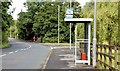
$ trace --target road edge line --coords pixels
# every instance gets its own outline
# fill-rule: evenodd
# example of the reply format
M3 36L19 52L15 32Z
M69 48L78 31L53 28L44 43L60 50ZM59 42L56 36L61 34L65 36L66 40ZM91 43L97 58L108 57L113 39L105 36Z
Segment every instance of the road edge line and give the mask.
M52 48L49 52L44 64L43 64L42 68L41 66L42 71L44 71L44 70L46 67L49 59L52 53L53 49Z

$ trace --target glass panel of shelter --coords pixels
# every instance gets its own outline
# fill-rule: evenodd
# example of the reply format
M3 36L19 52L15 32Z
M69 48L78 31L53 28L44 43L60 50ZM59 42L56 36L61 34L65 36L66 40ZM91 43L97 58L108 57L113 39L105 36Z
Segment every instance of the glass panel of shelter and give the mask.
M82 61L86 60L87 62L88 58L88 24L86 23L83 24L82 22L81 24L85 25L84 26L84 27L80 29L84 29L84 33L82 34L84 34L84 38L81 38L77 37L77 25L76 23L75 32L75 41L76 51L75 55L76 53L76 59L74 60L82 60L80 61L84 60Z

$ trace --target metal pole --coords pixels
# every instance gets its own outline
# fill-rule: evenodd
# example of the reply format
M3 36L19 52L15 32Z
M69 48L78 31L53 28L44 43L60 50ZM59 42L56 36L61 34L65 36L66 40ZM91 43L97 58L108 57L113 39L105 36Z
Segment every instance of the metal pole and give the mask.
M12 37L11 32L11 25L10 28L10 39Z
M93 67L96 67L96 0L94 0L94 32L93 45Z
M71 48L71 22L70 24L70 50ZM71 0L70 1L70 9L71 7Z
M16 33L16 21L15 24L15 39L17 39L16 36L17 38Z
M88 54L87 52L88 56L87 55L88 59L88 65L90 65L90 37L91 33L90 35L91 29L91 25L92 24L88 23Z
M71 0L70 1L70 9L72 5L71 4Z
M71 22L70 24L70 50L71 48Z
M77 39L76 41L77 37L77 25L75 25L75 64L76 66L77 54Z
M58 46L59 44L59 27L60 25L59 18L60 6L58 4Z

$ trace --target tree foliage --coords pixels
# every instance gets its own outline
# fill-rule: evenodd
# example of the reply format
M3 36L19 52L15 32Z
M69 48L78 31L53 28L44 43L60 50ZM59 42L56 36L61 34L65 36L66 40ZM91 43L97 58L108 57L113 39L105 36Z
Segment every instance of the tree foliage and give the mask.
M39 37L41 42L57 42L58 36L58 4L60 7L60 42L69 42L69 23L65 23L64 21L66 8L70 7L68 2L63 3L65 2L27 2L23 4L28 8L27 12L23 12L19 13L18 25L17 23L19 30L19 37L23 38L23 37L25 38L32 39L33 35L34 36ZM76 2L72 3L72 4L74 8L74 11L79 12L81 11L81 7L79 7L79 3L77 2ZM74 38L74 25L72 25L72 35ZM74 17L80 17L80 14L76 13L75 15L74 13ZM74 40L73 38L72 40ZM32 37L29 37L30 36Z
M8 43L9 45L8 38L10 25L13 25L14 23L13 16L12 18L11 14L7 14L9 13L7 12L9 8L9 7L11 4L11 2L2 2L0 3L1 11L2 12L0 12L2 16L2 19L1 17L0 22L2 23L1 27L2 25L1 30L2 32L1 31L0 36L2 34L2 46L4 49L4 44L6 48Z
M7 36L8 38L8 30L11 24L12 25L14 23L13 19L11 15L7 13L8 8L9 10L9 5L11 5L11 2L1 2L1 6L2 14L2 42L4 42L8 41Z
M118 22L118 3L116 2L98 2L97 5L97 43L102 44L109 44L116 45L120 45L120 40L117 39L120 38L119 35L120 35L118 29L119 29L118 26L119 25ZM83 10L84 14L84 17L87 17L94 18L94 3L90 2L91 3L87 3ZM93 24L95 23L92 23L92 33L91 37L92 35L91 40L93 37Z

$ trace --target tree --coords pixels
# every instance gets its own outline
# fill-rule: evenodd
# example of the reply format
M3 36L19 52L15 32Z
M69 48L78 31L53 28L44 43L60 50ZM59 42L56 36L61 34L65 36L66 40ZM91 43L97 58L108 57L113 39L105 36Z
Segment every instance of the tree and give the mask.
M27 12L21 12L19 15L18 23L19 33L19 37L21 34L21 38L25 37L27 38L32 35L29 35L31 34L39 38L40 38L41 43L42 42L57 42L58 34L58 4L60 7L60 42L69 42L69 24L64 22L66 8L70 5L69 4L67 1L66 3L62 2L28 2L24 3L27 8L28 8ZM79 3L75 2L76 3L73 3L75 10L73 11L79 12L81 11L81 7L79 7ZM72 25L72 34L73 32L72 36L74 37L74 25ZM80 17L81 15L80 16L77 12L76 14L75 12L74 17ZM73 38L72 40L74 40Z
M118 35L119 37L118 31L119 33L118 28L118 3L116 2L100 2L98 3L97 4L97 43L101 44L105 44L118 45L118 40L119 42L118 37L119 39ZM95 18L93 17L94 13L93 11L94 11L93 7L94 9L94 4L90 2L91 3L89 3L85 6L83 12L84 10L84 17L86 17ZM92 33L93 31L93 22L92 24ZM93 36L93 33L92 34ZM91 38L92 40L92 37Z
M2 14L1 12L2 16L2 20L1 18L2 22L1 20L2 24L2 45L4 45L4 43L7 43L8 45L8 30L11 24L12 25L14 23L13 19L11 15L7 13L7 9L8 11L10 4L11 6L11 2L1 2L1 8ZM3 47L4 47L5 46L3 46Z

